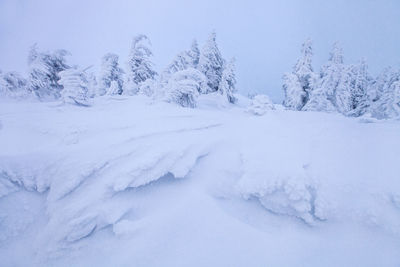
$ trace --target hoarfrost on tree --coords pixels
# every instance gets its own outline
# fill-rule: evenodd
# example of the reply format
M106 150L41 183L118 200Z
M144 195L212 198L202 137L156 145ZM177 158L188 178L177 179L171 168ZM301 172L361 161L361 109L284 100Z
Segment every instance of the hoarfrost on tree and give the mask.
M352 66L350 71L351 77L351 83L349 88L350 92L350 102L347 108L345 115L350 116L358 117L364 114L368 111L369 104L368 95L369 87L371 83L372 78L370 76L368 72L368 67L366 62L363 58L359 64Z
M184 51L177 54L172 61L165 69L160 76L159 83L159 87L167 87L168 82L172 75L177 72L188 69L188 68L192 68L196 69L198 65L199 61L200 51L199 53L198 45L195 39L192 43L190 50Z
M338 86L342 86L345 82L345 78L343 72L345 71L345 67L343 63L343 53L338 43L335 43L329 57L328 63L322 66L319 77L316 83L315 88L310 94L310 98L308 102L305 106L303 110L312 111L323 111L328 112L337 111L336 104L336 99L335 97Z
M400 71L394 72L394 71L389 74L389 78L387 82L383 87L380 98L374 104L371 111L372 116L381 119L398 118L400 115Z
M98 87L99 85L98 95L102 95L106 94L110 95L111 93L121 95L123 91L123 70L119 66L118 60L120 59L117 54L109 53L103 56L99 78L99 82ZM112 84L114 84L114 88L110 91ZM118 86L116 91L115 84Z
M290 73L286 73L283 78L284 81L283 85L283 89L285 94L285 98L283 104L286 107L290 109L297 110L301 110L305 104L307 100L307 93L304 91L298 78L296 74Z
M0 97L5 98L25 98L29 96L30 92L27 87L27 80L24 78L18 73L13 71L14 72L9 72L2 74L0 71Z
M169 81L166 89L167 95L166 100L169 102L173 102L178 104L184 107L189 107L194 108L197 104L197 99L200 92L207 90L207 81L205 76L199 71L192 68L180 71L173 74Z
M212 93L218 90L218 87L221 80L223 70L224 60L217 45L216 40L216 33L212 32L209 37L202 49L199 60L199 65L198 69L205 75L207 79L208 87Z
M312 63L313 50L312 49L312 43L311 39L307 39L303 44L301 49L302 57L299 59L294 67L293 73L297 75L300 83L304 91L308 94L313 90L315 84L316 76L316 75L313 70Z
M235 59L233 58L226 64L225 64L220 83L218 89L219 93L225 96L230 103L235 103L237 100L234 94L236 92L236 88L235 67Z
M65 88L61 92L61 96L64 103L75 104L75 105L86 106L88 105L88 98L89 100L88 91L89 93L88 86L89 82L86 74L84 70L81 70L76 67L72 67L59 73L60 77L60 84Z
M106 94L110 96L116 95L120 95L122 92L117 81L111 81L110 86L108 89Z
M148 79L154 79L157 74L153 68L153 64L150 59L152 52L150 48L150 41L146 35L141 34L133 38L131 49L127 66L126 77L127 77L124 90L126 94L131 95L137 94L139 90L140 84Z
M93 72L85 71L87 75L88 83L88 94L89 98L93 98L98 95L98 85L97 81L96 76Z
M157 94L158 90L157 91L159 85L156 80L148 79L141 84L139 89L139 93L149 97L159 97L155 94Z
M191 60L190 62L193 68L197 68L199 63L200 56L200 52L197 41L195 38L192 42L191 48L188 52L189 57Z
M312 41L309 39L303 43L301 51L302 55L295 65L291 74L286 74L284 77L284 83L283 88L285 92L285 97L284 104L287 108L295 110L301 110L306 104L310 97L310 95L314 89L317 77L313 70L312 65L312 58L313 54L312 49Z
M68 69L69 67L66 63L65 56L69 54L66 50L57 50L51 53L47 52L39 52L37 49L37 45L36 44L31 47L28 58L29 70L29 88L39 99L44 100L52 100L56 99L60 97L60 93L63 88L59 82L60 78L58 74L62 71Z
M177 54L170 64L165 69L162 74L162 81L167 82L171 75L176 72L190 68L192 68L196 69L198 65L199 61L200 51L199 53L198 45L196 40L194 40L189 50L180 52L181 53Z
M391 67L387 67L379 74L375 80L372 80L371 84L368 89L368 97L370 105L370 106L374 106L374 105L382 96L387 89L387 86L391 84L390 83L391 75L392 75L394 71Z
M166 86L166 85L173 74L180 71L184 70L188 68L193 68L190 57L189 56L188 51L183 51L176 55L172 61L161 74L160 81L162 86Z

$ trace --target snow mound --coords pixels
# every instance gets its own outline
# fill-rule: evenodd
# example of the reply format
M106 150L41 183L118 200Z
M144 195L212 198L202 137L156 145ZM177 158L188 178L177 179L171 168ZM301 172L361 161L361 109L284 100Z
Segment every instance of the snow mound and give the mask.
M271 110L275 110L275 109L274 105L267 95L256 95L252 100L250 105L248 108L248 112L255 115L264 115L267 111Z
M290 177L286 178L278 177L268 177L268 174L264 174L266 178L253 177L255 176L249 177L247 175L240 180L237 186L237 189L245 199L257 198L264 207L271 212L276 214L296 217L302 220L308 224L312 224L317 220L325 220L324 213L325 212L323 203L317 195L317 190L315 184L304 176Z

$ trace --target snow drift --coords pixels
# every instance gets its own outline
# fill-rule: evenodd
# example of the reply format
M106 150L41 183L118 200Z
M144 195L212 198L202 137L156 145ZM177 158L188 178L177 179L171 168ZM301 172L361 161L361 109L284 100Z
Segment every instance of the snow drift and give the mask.
M145 96L125 97L121 96L101 97L90 107L38 103L2 102L0 106L0 259L3 266L51 265L62 266L85 266L89 265L112 266L130 265L139 266L229 266L292 265L336 266L340 265L393 266L400 264L398 256L400 235L400 165L400 124L394 120L369 123L335 114L287 111L279 108L255 116L239 105L220 105L217 97L200 95L197 109L187 109L164 103L155 103Z

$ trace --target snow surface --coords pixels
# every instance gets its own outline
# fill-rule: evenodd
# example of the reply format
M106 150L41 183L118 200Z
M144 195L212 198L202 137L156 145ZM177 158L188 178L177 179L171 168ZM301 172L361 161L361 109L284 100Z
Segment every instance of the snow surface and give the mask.
M278 107L258 117L247 111L248 99L240 97L237 105L225 104L216 95L200 95L197 109L182 108L168 103L158 103L144 96L127 97L117 96L99 98L89 107L31 102L0 102L0 266L400 266L400 121L376 121L343 117L337 114L288 111Z

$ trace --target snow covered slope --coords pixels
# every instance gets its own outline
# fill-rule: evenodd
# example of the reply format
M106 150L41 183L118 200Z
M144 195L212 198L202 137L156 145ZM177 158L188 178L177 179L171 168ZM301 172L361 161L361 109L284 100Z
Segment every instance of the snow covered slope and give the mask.
M400 266L400 123L393 121L370 123L366 120L346 118L336 114L285 111L278 107L262 116L253 116L245 107L224 105L210 95L199 99L198 109L187 109L164 103L153 103L148 97L129 97L99 98L91 108L47 103L0 103L0 266L333 266Z

